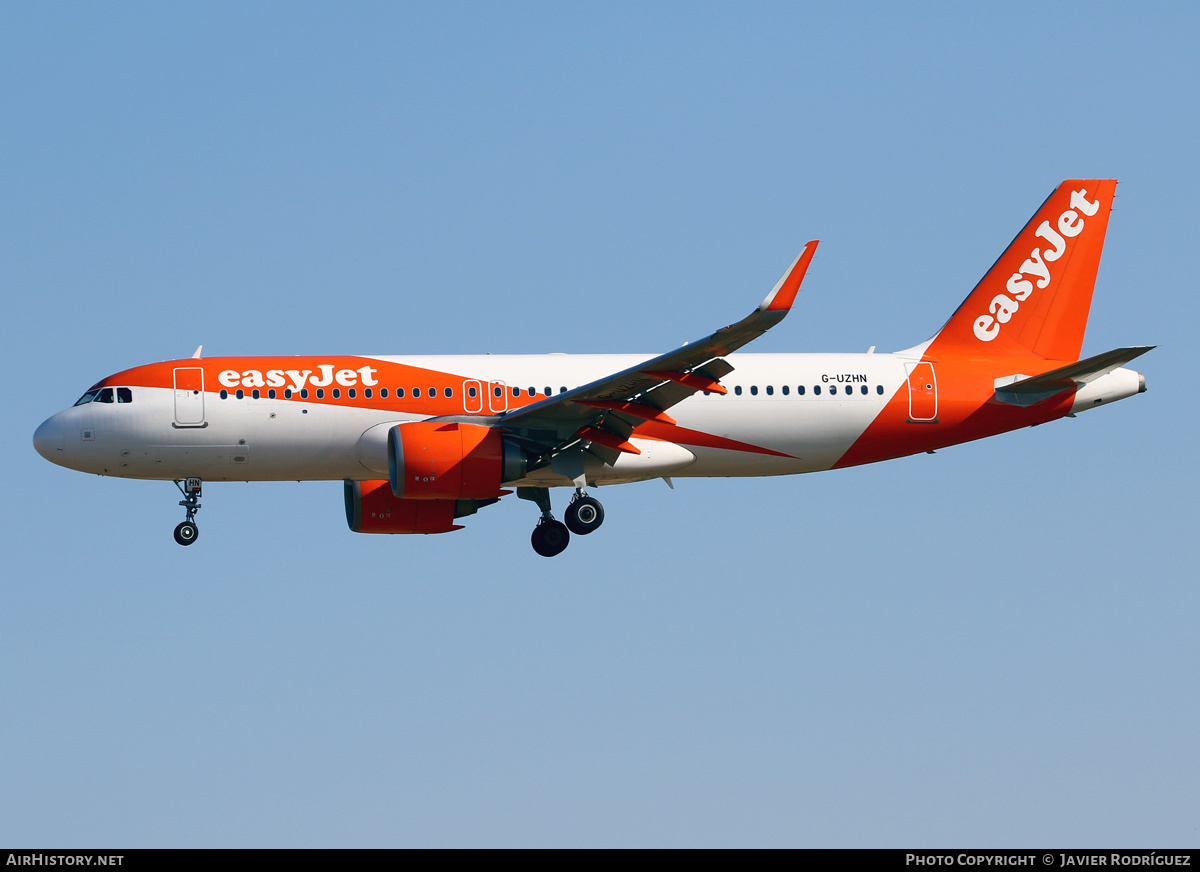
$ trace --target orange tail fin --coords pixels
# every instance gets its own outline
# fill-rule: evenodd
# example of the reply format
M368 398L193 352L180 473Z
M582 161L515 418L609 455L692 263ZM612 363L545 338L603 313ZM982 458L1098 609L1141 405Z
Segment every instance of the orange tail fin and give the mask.
M933 340L929 354L963 354L992 357L1035 357L1067 361L1078 361L1116 185L1116 180L1066 180L1055 189Z

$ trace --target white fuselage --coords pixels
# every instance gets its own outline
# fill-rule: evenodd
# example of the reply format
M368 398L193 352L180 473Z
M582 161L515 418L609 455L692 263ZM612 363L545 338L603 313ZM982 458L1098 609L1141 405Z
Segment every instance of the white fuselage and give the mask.
M178 424L174 389L134 385L130 403L89 403L60 412L39 429L39 441L50 441L64 466L98 474L162 480L198 477L208 481L375 479L387 476L386 425L424 419L422 415L369 407L353 407L314 400L253 398L205 391L185 425ZM643 454L622 456L614 466L594 464L588 475L598 484L670 476L750 476L801 473L831 468L906 383L905 357L889 354L737 354L729 357L736 370L723 380L728 395L698 393L670 410L679 427L714 437L709 445L634 438ZM644 361L649 355L550 355L366 357L434 373L466 372L485 386L486 398L469 399L462 382L451 386L465 413L499 413L529 400L529 391L559 393ZM571 481L543 468L519 484L568 485ZM444 390L441 384L403 385L411 395L412 388ZM740 451L733 443L761 449Z

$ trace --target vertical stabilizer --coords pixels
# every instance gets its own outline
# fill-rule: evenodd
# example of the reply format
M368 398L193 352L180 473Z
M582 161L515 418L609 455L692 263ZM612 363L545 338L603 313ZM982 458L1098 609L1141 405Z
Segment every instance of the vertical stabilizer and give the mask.
M1013 356L1078 361L1116 185L1116 180L1065 180L1051 194L933 340L927 353L994 357Z

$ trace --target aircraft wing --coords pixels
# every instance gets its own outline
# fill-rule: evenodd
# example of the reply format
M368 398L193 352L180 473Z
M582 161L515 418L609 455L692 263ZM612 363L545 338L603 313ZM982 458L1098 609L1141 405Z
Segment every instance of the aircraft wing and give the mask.
M628 440L637 424L647 420L675 423L664 411L700 390L727 393L718 381L735 368L722 357L756 339L787 316L819 241L809 241L760 305L749 316L706 337L625 370L501 415L493 424L544 451L553 451L581 441L585 448L611 464L621 452L640 453Z

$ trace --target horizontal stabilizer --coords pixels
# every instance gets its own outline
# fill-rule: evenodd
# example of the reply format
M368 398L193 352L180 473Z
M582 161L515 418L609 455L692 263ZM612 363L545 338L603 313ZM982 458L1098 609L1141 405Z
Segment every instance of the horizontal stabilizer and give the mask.
M1154 348L1156 346L1138 346L1115 349L1032 377L1010 376L995 380L995 399L1004 403L1025 407L1033 405L1069 389L1078 389L1120 367Z

